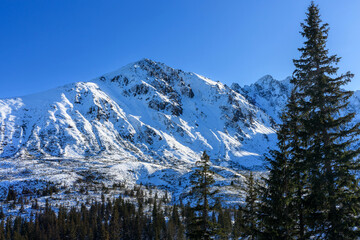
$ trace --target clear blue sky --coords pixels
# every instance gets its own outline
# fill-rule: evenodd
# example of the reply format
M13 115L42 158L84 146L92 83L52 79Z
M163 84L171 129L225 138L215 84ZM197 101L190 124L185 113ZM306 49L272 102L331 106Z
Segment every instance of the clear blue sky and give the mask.
M18 96L41 91L71 82L86 81L127 64L146 57L186 71L192 71L229 84L236 82L242 85L251 83L266 74L271 74L277 79L282 79L292 74L293 70L292 59L298 57L297 48L301 46L303 40L300 35L300 23L305 17L305 11L311 0L257 0L253 1L233 0L140 0L136 1L76 0L0 0L0 97ZM340 66L341 71L351 70L356 76L348 88L360 90L360 0L318 0L323 20L331 25L328 46L331 52L343 57Z

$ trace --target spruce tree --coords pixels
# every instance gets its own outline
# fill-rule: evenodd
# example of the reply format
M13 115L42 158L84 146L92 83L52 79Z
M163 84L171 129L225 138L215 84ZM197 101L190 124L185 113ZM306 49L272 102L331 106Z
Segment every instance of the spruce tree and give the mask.
M210 168L210 159L205 150L200 160L196 162L197 167L194 172L191 176L191 180L192 188L190 192L190 197L194 199L196 203L195 206L191 207L193 214L189 222L187 231L187 235L189 239L210 239L211 237L216 235L216 228L215 223L211 221L210 217L210 213L216 208L215 204L210 203L215 201L214 195L218 192L215 190L210 190L215 181L214 178L214 172Z
M118 206L115 203L114 205L112 215L110 222L110 238L113 239L120 239L121 235L120 217L119 214Z
M245 188L246 193L245 204L243 207L243 221L242 223L243 227L243 231L242 235L248 239L257 239L259 232L258 216L259 212L259 202L258 204L259 196L259 187L258 181L254 179L253 172L250 171L250 173L246 180L246 190Z
M218 234L221 240L222 239L228 239L231 237L232 229L232 220L229 209L224 209L220 208L217 210L218 214L217 224L218 226Z
M1 220L0 225L0 240L5 240L5 233L4 220Z
M279 142L277 151L271 152L269 177L267 181L268 188L264 195L264 206L265 232L271 232L280 239L307 239L311 238L332 239L355 239L359 237L359 231L360 193L359 184L355 174L359 167L358 157L359 149L354 149L354 143L359 132L359 124L350 124L355 113L345 114L340 112L348 106L352 92L343 90L342 86L350 81L353 75L349 73L338 75L336 66L341 59L335 55L329 55L326 46L329 28L321 21L318 7L312 2L308 9L307 17L302 25L302 35L305 39L304 46L298 49L301 53L299 60L294 60L295 70L291 82L294 86L278 135Z
M241 206L237 209L235 209L234 214L234 222L232 232L232 238L235 239L239 239L239 238L244 232L244 227L243 220L244 222L243 213L243 209Z
M299 132L297 117L299 113L297 107L295 90L293 90L286 107L281 117L282 121L277 132L278 142L278 149L270 151L270 153L266 158L268 165L269 174L265 180L265 185L261 189L262 196L261 213L261 218L263 222L262 236L266 236L271 239L293 239L296 235L300 239L304 238L303 215L303 203L304 189L302 173L303 163L300 152L298 136Z
M296 68L292 82L296 88L299 99L298 103L301 110L300 122L303 126L303 133L302 140L306 150L304 154L308 177L309 194L306 195L306 204L309 209L307 218L308 226L311 231L308 235L321 236L326 239L353 239L359 236L358 229L359 224L358 217L360 208L359 193L359 185L354 172L360 167L357 158L360 149L353 149L355 138L359 133L359 124L350 126L355 113L339 114L348 106L352 91L344 91L341 87L350 81L353 76L350 72L341 75L337 74L338 69L337 64L341 59L335 55L329 55L326 46L329 28L327 24L323 24L320 16L318 7L312 2L308 9L306 21L302 25L302 35L306 40L303 47L299 49L301 57L293 62Z

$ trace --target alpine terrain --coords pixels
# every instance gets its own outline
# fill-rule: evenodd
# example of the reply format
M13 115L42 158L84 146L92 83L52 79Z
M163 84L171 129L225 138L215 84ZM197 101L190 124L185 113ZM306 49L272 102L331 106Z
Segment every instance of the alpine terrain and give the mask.
M100 183L106 186L119 183L131 185L138 184L153 186L171 191L176 199L189 185L188 176L204 150L209 154L213 170L216 174L216 185L223 188L222 194L226 194L229 202L236 199L230 196L239 194L237 186L242 184L244 170L265 170L263 155L276 145L276 131L282 109L285 105L292 88L289 78L279 82L268 75L249 86L241 86L241 83L235 83L230 87L220 82L216 82L197 74L171 68L164 64L147 59L143 59L87 82L78 82L44 92L26 96L0 100L0 197L5 198L10 188L18 192L33 192L50 184L68 187L87 181ZM347 111L360 113L360 94L358 90L353 96ZM360 121L359 113L354 121Z

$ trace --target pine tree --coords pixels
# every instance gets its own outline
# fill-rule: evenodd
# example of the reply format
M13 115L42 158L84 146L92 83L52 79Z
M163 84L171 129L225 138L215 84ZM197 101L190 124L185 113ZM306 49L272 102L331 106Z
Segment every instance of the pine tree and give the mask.
M113 209L112 216L110 222L110 227L109 225L110 231L110 238L113 239L120 239L121 235L121 231L120 222L119 212L118 208L116 204L114 204Z
M359 236L357 227L359 226L358 216L360 208L359 193L359 185L354 172L360 167L356 157L360 151L352 148L355 138L359 133L359 125L351 126L351 121L354 117L354 113L342 115L339 112L348 106L352 92L340 88L350 81L353 76L349 71L345 74L337 75L338 67L335 67L341 59L335 55L329 55L326 46L328 36L329 26L321 21L318 7L312 2L308 10L307 17L302 27L302 36L306 38L303 48L298 48L302 55L299 60L293 60L296 68L292 82L298 90L299 104L301 111L301 120L304 130L303 142L306 149L305 157L308 174L308 183L310 191L306 198L306 204L309 208L309 214L307 220L312 234L328 239L353 239Z
M176 239L174 240L184 239L184 231L183 224L180 220L180 218L178 208L176 205L173 205L172 208L172 212L167 225L167 239Z
M339 58L335 55L329 56L326 46L329 28L321 21L318 7L312 2L308 9L307 17L302 25L302 36L306 39L303 47L298 49L301 53L300 59L293 61L296 68L291 82L294 86L278 135L279 142L277 151L273 151L269 160L270 166L269 177L266 182L268 188L265 192L263 200L264 224L264 232L272 232L279 239L307 239L311 238L332 239L356 239L359 235L359 231L360 193L359 184L354 172L359 169L358 157L360 150L354 148L355 137L359 134L359 124L351 125L354 114L340 114L340 111L346 108L353 92L340 89L343 85L349 82L353 76L350 72L337 76Z
M224 209L220 208L217 210L218 214L217 224L219 231L218 229L218 233L222 240L223 239L229 239L231 236L232 224L231 220L230 211L229 209Z
M261 189L262 195L261 216L263 223L262 235L272 239L291 239L297 236L301 240L304 234L302 217L303 213L303 206L302 199L304 194L303 178L300 178L302 172L303 164L302 159L299 155L299 144L298 137L299 131L297 122L298 108L297 110L295 90L293 90L288 102L285 110L282 115L282 122L277 133L278 141L278 149L270 151L270 155L265 158L269 164L268 168L269 174L265 181L265 185Z
M4 210L3 212L3 208L4 207L0 206L0 220L4 219L5 217Z
M4 220L1 220L0 225L0 240L5 240L5 233Z
M242 235L248 239L257 239L259 232L258 216L259 212L259 186L258 182L254 179L253 172L250 171L250 173L246 180L246 190L245 188L246 193L245 204L242 208L243 214L243 218L242 225L243 231Z
M153 204L152 217L152 222L154 238L155 240L160 239L161 226L160 217L160 213L158 209L157 200L156 196Z
M191 176L191 180L192 188L190 192L191 197L195 199L196 203L195 207L191 207L193 214L188 225L187 235L189 239L210 239L211 237L216 235L216 227L210 219L210 214L215 208L215 204L211 204L211 202L215 202L214 195L218 192L215 190L210 190L215 181L214 178L214 172L210 170L210 159L206 152L204 151L200 161L196 162L197 167L194 172Z
M244 232L244 226L243 209L241 206L237 209L235 209L234 214L234 222L232 232L232 238L235 239L239 239L239 238Z

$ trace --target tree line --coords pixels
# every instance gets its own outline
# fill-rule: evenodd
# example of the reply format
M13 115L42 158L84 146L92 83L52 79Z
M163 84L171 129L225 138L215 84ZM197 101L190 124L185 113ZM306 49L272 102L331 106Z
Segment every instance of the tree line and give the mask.
M6 218L4 214L0 214L0 240L58 240L62 239L83 240L136 239L172 239L176 240L187 239L209 239L215 237L219 239L236 239L247 234L245 229L249 228L245 222L246 216L252 216L251 212L245 211L246 207L236 208L224 208L219 204L209 204L204 208L203 204L191 205L190 203L169 205L166 197L156 197L144 198L140 188L133 199L126 199L121 196L115 199L105 199L104 194L100 202L93 202L87 206L83 204L79 207L74 207L70 209L60 206L56 212L47 201L43 210L28 219L20 216ZM211 192L208 199L211 201ZM200 197L199 202L204 199ZM204 215L200 216L199 211Z

